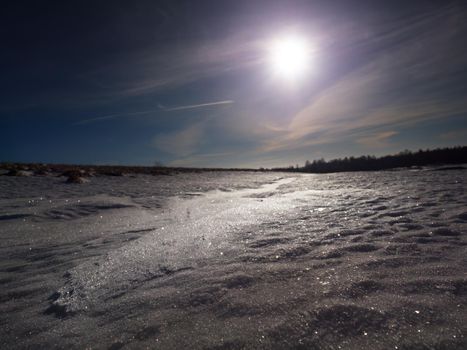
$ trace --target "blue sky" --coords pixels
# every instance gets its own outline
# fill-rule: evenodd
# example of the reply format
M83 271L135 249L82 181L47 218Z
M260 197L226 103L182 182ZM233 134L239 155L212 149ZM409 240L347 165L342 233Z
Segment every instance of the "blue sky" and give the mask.
M367 154L382 155L408 149L431 148L467 144L467 49L464 44L467 33L467 8L461 1L322 1L149 1L11 2L1 14L1 36L4 49L0 58L0 161L150 165L157 161L173 166L250 167L269 167L303 163L307 160ZM285 33L293 33L305 38L313 48L308 71L295 81L286 81L272 74L268 58L270 42Z

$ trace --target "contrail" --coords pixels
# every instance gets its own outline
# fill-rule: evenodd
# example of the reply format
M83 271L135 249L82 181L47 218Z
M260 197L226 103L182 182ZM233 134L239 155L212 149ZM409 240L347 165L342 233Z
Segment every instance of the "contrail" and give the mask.
M129 116L141 115L148 114L160 111L158 110L148 110L150 111L145 111L129 113L124 113L108 115L89 119L82 120L77 122L73 123L73 125L83 125L101 121L113 119L120 117Z
M167 107L157 104L159 109L155 110L151 110L145 111L124 113L107 115L94 118L86 119L74 123L71 125L83 125L101 121L113 119L121 117L130 116L134 116L148 114L160 111L161 110L167 112L181 110L186 110L206 107L220 105L232 104L235 102L232 100L225 100L223 101L218 101L200 104L172 107Z
M165 111L172 111L183 110L200 108L204 107L220 105L232 104L235 102L232 100L225 100L223 101L219 101L206 103L193 105L189 105L173 107L168 108L161 105L158 105L159 108Z

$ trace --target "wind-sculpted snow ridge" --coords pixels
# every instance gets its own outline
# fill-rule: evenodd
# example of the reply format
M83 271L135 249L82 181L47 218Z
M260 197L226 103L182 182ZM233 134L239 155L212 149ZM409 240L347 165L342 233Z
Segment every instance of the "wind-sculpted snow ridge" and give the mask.
M3 199L0 213L3 243L0 277L5 287L1 294L2 348L60 347L198 349L467 349L467 231L467 171L453 169L448 171L409 171L315 175L289 174L262 174L208 175L204 178L168 177L171 186L182 180L179 191L145 177L124 180L100 179L102 188L113 189L112 195L98 192L91 195L92 182L70 190L57 183L55 187L71 193L55 193L51 203L44 199L35 204L24 204L24 197ZM34 178L18 178L22 185L33 189Z

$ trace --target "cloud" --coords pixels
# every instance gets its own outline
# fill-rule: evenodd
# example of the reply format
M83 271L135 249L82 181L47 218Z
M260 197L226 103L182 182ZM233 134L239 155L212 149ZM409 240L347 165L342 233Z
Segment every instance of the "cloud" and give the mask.
M390 146L390 141L389 139L393 136L399 134L395 131L385 131L387 132L383 132L374 134L364 137L357 139L357 143L358 143L371 148L381 148L385 147Z
M155 109L144 111L133 112L113 114L92 118L84 119L74 123L71 125L84 125L104 121L111 120L117 118L132 116L136 116L145 115L162 111L168 112L173 111L184 110L188 110L209 107L213 106L226 105L232 104L235 102L231 100L226 100L222 101L217 101L200 104L179 106L175 107L166 107L158 104L158 109L154 110Z
M128 97L141 95L151 92L178 87L205 78L217 76L231 71L244 69L261 62L262 58L260 53L262 41L247 39L242 36L233 36L226 39L200 43L199 42L187 43L183 46L177 45L167 45L156 49L150 48L136 54L124 56L120 61L86 74L84 79L93 83L103 92L107 92L113 96Z
M111 120L117 118L132 116L145 115L157 112L160 110L149 110L147 111L132 112L126 113L120 113L107 115L93 118L84 119L74 123L71 125L83 125L90 124L103 121Z
M372 55L367 62L342 76L332 84L312 96L307 106L292 116L281 130L275 129L276 137L264 141L258 152L299 149L312 145L330 143L353 137L357 142L381 144L391 136L385 130L419 123L423 121L448 117L467 111L467 102L464 98L463 85L459 83L459 72L467 63L467 55L461 44L462 36L466 30L466 26L457 23L453 30L453 21L458 21L458 13L455 8L448 7L441 11L427 13L416 25L409 23L399 27L390 38L391 45L385 42L388 36L379 38L382 42L380 51Z
M197 152L204 138L204 123L196 123L180 131L166 134L160 134L155 136L152 143L157 149L164 152L177 157L187 157Z
M225 160L232 156L236 154L235 152L218 152L216 153L203 153L191 155L187 157L184 157L173 160L168 165L176 167L180 166L181 167L195 167L199 166L214 167L221 167L226 165L222 163L222 160Z
M444 140L446 140L467 139L467 130L466 128L462 128L462 129L452 131L443 133L439 135L440 138Z
M165 107L161 105L158 107L165 111L169 111L188 110L195 109L214 106L225 105L233 104L235 102L231 100L225 100L223 101L219 101L211 102L200 104L188 105L173 107Z

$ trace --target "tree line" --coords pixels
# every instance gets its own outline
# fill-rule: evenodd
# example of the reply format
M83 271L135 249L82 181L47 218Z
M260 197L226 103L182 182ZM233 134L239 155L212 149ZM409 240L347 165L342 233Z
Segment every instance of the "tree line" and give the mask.
M325 173L355 171L370 171L383 170L402 167L408 167L434 165L457 164L467 163L467 146L458 146L449 148L440 148L432 150L421 150L414 152L407 150L398 153L398 154L379 157L369 155L357 157L348 157L335 159L327 161L323 159L315 160L311 162L307 160L303 167L296 166L296 167L291 166L287 168L277 168L273 170L291 171L313 173Z

